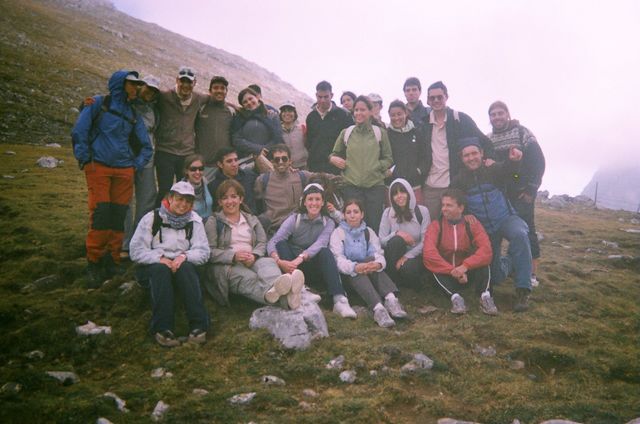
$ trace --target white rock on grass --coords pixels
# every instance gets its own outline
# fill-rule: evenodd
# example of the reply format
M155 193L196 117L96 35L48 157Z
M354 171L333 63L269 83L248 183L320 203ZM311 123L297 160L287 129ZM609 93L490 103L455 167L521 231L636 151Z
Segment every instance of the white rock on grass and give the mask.
M356 380L357 375L356 371L350 370L346 370L342 372L341 372L339 376L340 380L343 382L351 384L355 382Z
M640 234L640 229L623 229L621 228L620 230L628 233L639 234Z
M40 359L44 358L44 354L42 351L38 350L34 350L25 354L24 356L29 359Z
M37 165L44 168L55 168L63 163L63 161L50 156L44 156L39 158L36 162Z
M429 370L433 367L434 363L432 359L422 353L417 353L413 356L412 360L405 364L401 369L402 372L409 373L424 370Z
M523 361L517 360L512 360L509 365L510 369L515 370L525 369L525 364Z
M632 224L636 225L640 224L640 220L635 218L633 218L628 221Z
M126 402L113 392L105 392L102 397L107 397L113 399L115 402L117 407L120 411L125 413L130 411L126 408Z
M247 404L252 401L255 397L256 396L256 392L250 392L248 393L244 393L235 395L228 399L228 402L232 404L233 405L243 405Z
M207 395L209 393L207 390L199 388L194 388L196 389L193 389L192 393L196 395L203 396Z
M154 369L151 374L152 379L153 378L170 378L174 375L165 368L160 367L155 369Z
M583 424L581 423L568 420L558 419L551 419L553 420L549 420L539 423L542 424Z
M286 382L282 379L276 376L270 375L265 375L261 377L261 382L266 385L279 385L281 386L286 385Z
M78 375L72 372L62 371L47 371L46 374L58 380L61 384L68 385L77 383L80 381Z
M331 359L326 365L327 370L328 369L342 369L342 368L344 364L345 358L343 355L340 355L335 358Z
M479 345L475 345L473 351L473 352L481 355L482 356L488 357L492 357L496 355L496 349L492 346L484 347Z
M160 400L156 405L151 415L151 417L152 421L156 422L161 421L164 417L165 413L169 410L169 405Z
M1 393L10 394L15 394L19 393L22 389L23 386L19 383L13 382L8 382L4 384L0 390Z
M640 417L639 417L637 418L636 418L632 420L625 424L640 424Z
M129 281L124 283L119 286L120 293L121 295L125 295L132 291L138 284L136 281Z
M302 393L304 397L315 398L319 396L317 392L311 389L304 389Z
M45 145L45 147L52 148L61 148L61 145L57 143L49 143Z
M100 417L96 422L96 424L114 424L111 421L106 418L102 417Z
M3 175L3 178L6 179L15 179L15 176L11 175Z
M100 326L91 321L87 321L86 325L76 327L76 333L81 336L88 336L102 334L111 334L111 326Z
M442 419L438 419L437 424L480 424L476 422L465 421L449 418L440 418Z
M605 240L602 240L602 244L606 247L608 248L619 249L619 245L618 243Z

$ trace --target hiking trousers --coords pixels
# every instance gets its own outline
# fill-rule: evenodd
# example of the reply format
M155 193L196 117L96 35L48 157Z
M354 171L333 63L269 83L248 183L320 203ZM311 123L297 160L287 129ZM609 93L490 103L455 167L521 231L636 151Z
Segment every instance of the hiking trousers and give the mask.
M386 295L390 293L394 293L398 291L397 287L385 272L381 271L368 274L359 274L353 277L345 274L340 274L346 286L354 290L366 303L369 308L373 309L374 306L382 302Z
M398 284L416 288L420 286L426 271L424 267L421 255L417 257L408 259L400 269L396 269L396 263L409 249L407 243L399 236L393 236L387 243L384 252L387 265L385 270L391 279Z
M479 268L471 270L468 270L467 275L468 282L465 284L460 283L456 278L448 274L444 274L432 273L436 286L443 290L449 297L463 289L465 286L472 287L477 295L480 296L485 291L492 293L492 288L490 282L490 270L489 266L484 266Z
M92 162L85 165L84 169L88 190L89 228L86 240L87 259L91 262L97 263L106 254L110 254L117 265L120 261L120 251L122 246L124 233L124 222L133 191L134 168L112 168L96 162Z

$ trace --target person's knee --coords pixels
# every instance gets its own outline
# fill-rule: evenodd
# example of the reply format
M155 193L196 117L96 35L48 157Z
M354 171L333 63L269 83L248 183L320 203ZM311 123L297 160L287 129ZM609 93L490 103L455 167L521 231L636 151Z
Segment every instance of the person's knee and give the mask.
M393 236L387 243L387 248L390 249L395 249L402 248L406 247L406 242L399 236Z

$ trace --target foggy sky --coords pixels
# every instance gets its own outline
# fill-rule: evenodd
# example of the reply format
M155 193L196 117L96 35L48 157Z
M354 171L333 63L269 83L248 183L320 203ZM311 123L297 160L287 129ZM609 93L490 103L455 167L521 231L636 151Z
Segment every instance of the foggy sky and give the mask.
M579 194L600 166L619 161L635 163L639 137L637 103L640 99L640 1L587 2L581 1L495 1L465 0L457 2L353 0L298 1L248 0L221 1L113 0L117 8L135 17L243 57L268 69L313 98L316 83L324 78L333 84L336 104L342 91L350 90L358 94L379 93L383 98L385 111L393 98L403 99L402 85L407 76L417 76L423 84L423 101L426 105L426 86L441 79L449 89L448 106L470 114L485 133L490 130L487 112L488 105L499 98L509 105L511 116L533 131L540 143L547 159L547 169L542 186L553 194Z

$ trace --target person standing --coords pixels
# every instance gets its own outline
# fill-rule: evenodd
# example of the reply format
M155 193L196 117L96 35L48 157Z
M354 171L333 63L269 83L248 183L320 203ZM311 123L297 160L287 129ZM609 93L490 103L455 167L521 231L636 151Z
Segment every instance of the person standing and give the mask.
M537 139L530 130L520 124L518 120L511 119L507 105L501 101L494 101L489 108L489 116L493 131L486 135L491 139L498 161L507 161L510 147L515 146L523 152L523 156L518 171L511 174L507 180L504 188L508 199L518 214L528 225L531 250L533 260L531 281L533 288L539 285L536 275L537 268L540 256L540 249L536 231L534 215L535 201L545 170L545 159Z
M236 180L243 186L245 193L243 197L246 205L252 212L256 211L256 204L254 198L254 186L256 178L256 174L252 170L240 168L238 159L238 155L236 151L233 147L225 147L218 150L215 157L215 161L218 169L214 174L214 179L208 183L208 188L210 193L213 197L213 205L218 205L218 201L215 197L218 187L222 182L228 179L232 179Z
M410 118L416 127L422 127L428 120L431 109L424 106L420 99L421 93L421 83L419 79L415 77L408 77L404 83L403 89L407 103L405 104L410 113Z
M307 169L307 162L309 154L306 147L306 126L298 123L298 115L294 101L286 101L280 108L280 119L282 128L284 145L285 144L289 147L291 154L291 166L297 169Z
M138 118L132 107L132 102L137 98L137 90L140 83L138 72L121 69L112 74L108 82L109 95L93 97L93 103L83 108L72 131L72 138L74 155L85 174L88 190L89 228L86 239L88 284L88 288L97 288L107 279L119 272L120 256L124 235L124 221L133 192L134 171L142 169L151 158L153 149L143 120ZM132 145L130 138L136 141Z

